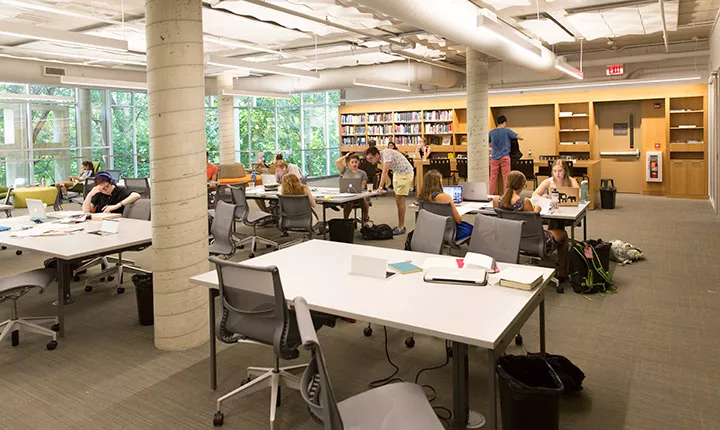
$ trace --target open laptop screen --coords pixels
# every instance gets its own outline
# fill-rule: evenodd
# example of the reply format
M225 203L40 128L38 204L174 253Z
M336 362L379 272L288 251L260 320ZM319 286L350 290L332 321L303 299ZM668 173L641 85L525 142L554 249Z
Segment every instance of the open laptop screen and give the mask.
M443 189L444 192L452 197L454 203L461 203L462 201L462 187L458 186L444 186Z

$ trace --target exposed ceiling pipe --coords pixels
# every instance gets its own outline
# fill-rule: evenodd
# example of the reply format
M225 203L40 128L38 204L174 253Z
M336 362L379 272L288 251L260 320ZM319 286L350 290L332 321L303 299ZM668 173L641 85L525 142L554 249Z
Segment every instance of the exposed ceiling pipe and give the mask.
M427 58L417 54L406 51L401 48L397 49L392 45L380 47L382 52L392 55L399 56L406 59L411 59L423 63L435 66L465 74L466 72L466 68Z
M491 31L484 27L478 27L477 20L480 9L475 5L465 0L447 0L443 1L431 0L361 0L358 4L372 8L376 11L432 33L504 61L526 68L545 73L550 72L555 76L562 74L555 69L555 55L545 47L539 47L540 56L530 55L526 49Z
M666 53L669 53L667 30L665 14L664 7L664 2L663 0L659 0L659 4L661 16L662 24L662 29L664 45Z
M411 43L400 40L393 36L379 36L366 31L357 29L333 22L328 19L323 19L289 9L261 0L242 0L248 3L263 7L284 13L305 19L314 22L322 24L345 31L361 35L373 39L407 46ZM213 5L214 9L226 2L240 1L238 0L224 0Z
M314 80L300 79L276 75L257 78L250 78L234 79L234 89L239 89L288 93L318 91L342 88L350 88L354 86L353 82L355 78L387 81L391 83L417 85L431 85L446 88L462 85L465 76L460 73L425 64L415 63L408 64L404 62L399 62L377 65L351 67L323 70L319 71L320 79Z
M604 66L609 64L650 62L670 60L683 58L700 57L706 57L710 55L710 50L703 50L701 51L682 52L663 54L649 54L629 56L619 57L612 57L596 59L586 60L583 61L583 66Z
M300 59L296 58L292 59L274 60L261 62L261 64L278 65L289 64L293 64L308 61L332 59L335 58L360 55L384 52L381 45L377 47L363 48L359 48L333 52L309 56L304 56Z

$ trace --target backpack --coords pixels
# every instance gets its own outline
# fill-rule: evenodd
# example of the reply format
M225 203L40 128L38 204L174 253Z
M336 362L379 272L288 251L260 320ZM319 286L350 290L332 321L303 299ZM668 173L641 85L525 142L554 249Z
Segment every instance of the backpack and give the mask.
M614 240L610 242L611 244L611 260L618 262L623 265L645 258L642 250L629 243L618 240Z
M364 240L385 240L393 238L393 233L392 229L389 225L385 224L380 224L376 225L372 224L367 224L359 230Z
M511 139L510 152L509 157L510 155L511 160L518 160L522 158L523 154L520 150L519 146L519 142L517 138L513 139Z
M593 294L601 292L617 292L617 288L613 288L613 283L609 268L610 244L601 240L589 240L585 242L576 241L572 243L569 251L570 267L570 280L572 288L576 293L587 294Z
M411 247L412 240L414 233L414 229L407 234L407 235L405 243L404 250L411 251L412 251L412 245Z

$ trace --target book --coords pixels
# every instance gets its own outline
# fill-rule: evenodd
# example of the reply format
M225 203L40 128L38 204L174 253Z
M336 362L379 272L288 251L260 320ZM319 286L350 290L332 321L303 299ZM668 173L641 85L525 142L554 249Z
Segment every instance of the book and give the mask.
M493 257L478 253L467 252L464 258L464 267L471 269L472 268L480 268L492 273L496 272L496 263Z
M400 262L396 263L387 264L390 268L402 274L408 274L422 271L422 268L415 265L410 262Z
M112 219L121 218L123 214L113 213L94 213L90 216L93 221L102 221L106 219Z
M535 271L517 267L502 271L499 284L504 287L516 288L526 290L532 290L542 282L543 277Z

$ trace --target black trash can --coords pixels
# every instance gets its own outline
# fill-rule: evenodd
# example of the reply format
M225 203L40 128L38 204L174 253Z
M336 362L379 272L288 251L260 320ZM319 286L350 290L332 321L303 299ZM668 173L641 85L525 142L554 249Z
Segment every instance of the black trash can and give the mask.
M616 200L616 190L613 179L601 179L601 185L600 189L601 199L601 209L614 209Z
M559 398L563 391L563 384L556 373L543 357L535 356L519 356L507 355L498 360L497 369L501 407L502 429L507 430L557 430L559 426Z
M137 274L132 276L132 281L135 287L138 313L139 323L144 326L149 326L154 324L154 313L153 290L153 279L152 274Z
M329 237L330 241L349 243L353 243L354 241L355 229L354 220L348 219L335 218L328 221L329 231Z

